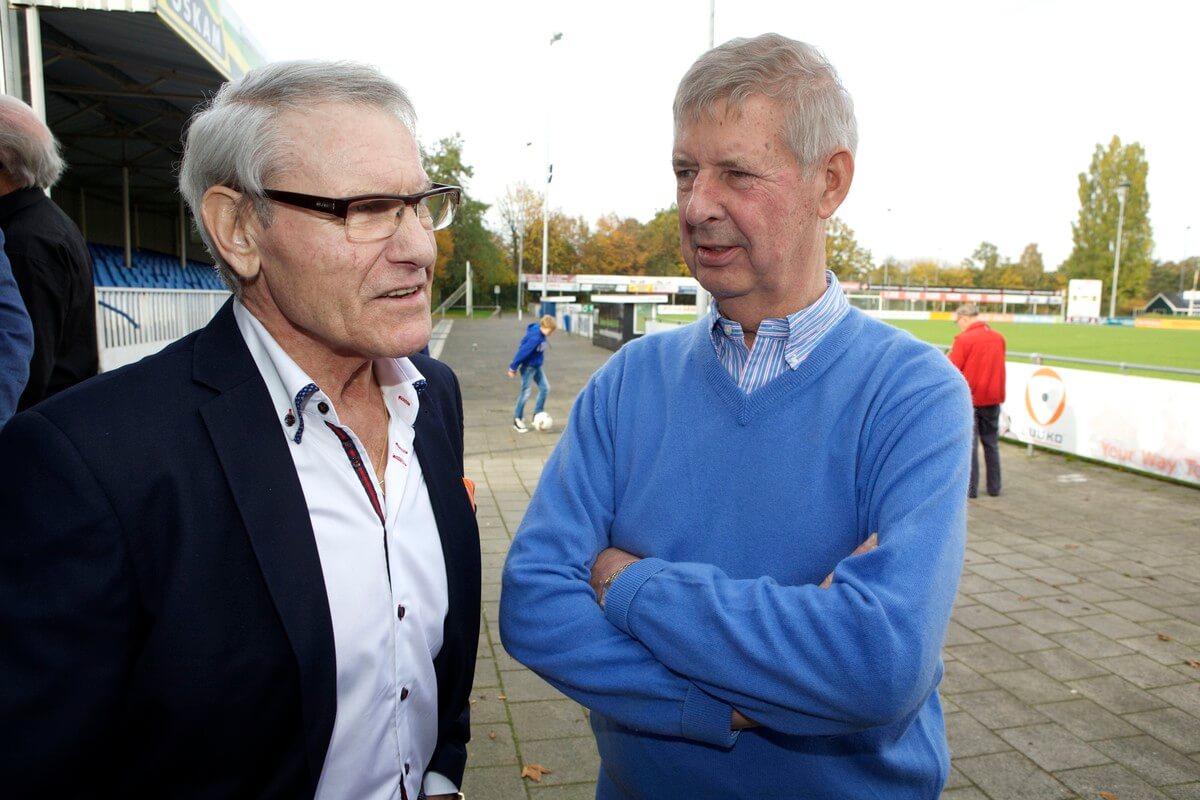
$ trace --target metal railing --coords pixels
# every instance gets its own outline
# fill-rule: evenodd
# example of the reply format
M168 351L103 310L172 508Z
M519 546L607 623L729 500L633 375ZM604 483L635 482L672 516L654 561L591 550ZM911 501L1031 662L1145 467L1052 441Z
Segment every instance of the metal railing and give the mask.
M1048 361L1059 363L1118 368L1123 374L1127 374L1130 370L1185 375L1191 377L1200 377L1200 370L1187 368L1143 364L1052 355L1048 354L1008 351L1005 358L1018 358L1027 359L1032 363L1041 365ZM937 345L944 354L949 352L951 345Z
M1123 374L1131 370L1150 372L1158 372L1200 377L1200 370L1187 368L1143 364L1051 355L1036 353L1008 352L1007 356L1029 359L1032 363L1041 364L1048 360L1061 363L1118 368Z
M205 325L228 298L230 293L223 291L213 291L96 287L97 323L101 350L108 350L173 341Z

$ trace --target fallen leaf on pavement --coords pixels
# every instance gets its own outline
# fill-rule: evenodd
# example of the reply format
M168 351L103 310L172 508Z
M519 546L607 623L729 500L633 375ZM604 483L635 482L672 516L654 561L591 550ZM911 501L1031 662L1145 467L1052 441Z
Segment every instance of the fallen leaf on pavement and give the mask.
M1185 660L1185 664L1193 668L1200 669L1200 660Z
M488 733L489 739L494 740L496 739L496 732L492 731Z
M1168 641L1172 641L1172 637L1165 634L1159 633L1157 636L1158 640L1166 642Z
M1107 791L1099 792L1099 798L1102 800L1119 800L1116 794Z
M497 695L497 699L502 701L507 699L506 695L502 694L498 694L500 695Z
M1073 550L1078 549L1079 545L1075 544L1067 544L1063 547L1068 550Z
M522 767L520 778L529 778L536 782L541 782L542 778L544 774L552 774L553 770L542 765L538 764L527 764Z

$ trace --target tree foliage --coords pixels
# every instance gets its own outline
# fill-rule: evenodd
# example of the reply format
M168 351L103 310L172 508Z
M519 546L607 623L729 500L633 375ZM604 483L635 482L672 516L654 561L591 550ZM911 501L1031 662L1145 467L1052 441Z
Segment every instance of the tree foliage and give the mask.
M1070 278L1100 279L1104 282L1105 304L1111 290L1119 212L1118 185L1127 180L1130 184L1125 204L1119 279L1118 304L1128 306L1137 298L1143 298L1150 272L1153 241L1149 215L1150 204L1146 184L1148 165L1142 146L1136 142L1123 146L1118 136L1114 136L1108 146L1097 145L1087 172L1079 175L1080 210L1078 220L1073 226L1073 249L1064 266Z
M427 173L433 182L463 186L463 200L451 227L437 233L438 255L434 277L434 297L443 296L456 288L464 281L466 263L470 261L473 271L473 281L476 297L487 296L493 286L504 282L506 267L501 249L492 233L485 225L484 216L489 206L471 196L468 185L474 170L463 161L464 142L459 134L437 140L430 151L421 147L421 155Z
M1017 265L1023 286L1027 288L1042 288L1046 282L1043 257L1036 243L1031 243L1026 246L1021 255Z
M860 280L869 275L873 267L871 253L857 242L854 231L838 217L834 217L829 220L826 229L825 249L826 253L826 267L842 280Z

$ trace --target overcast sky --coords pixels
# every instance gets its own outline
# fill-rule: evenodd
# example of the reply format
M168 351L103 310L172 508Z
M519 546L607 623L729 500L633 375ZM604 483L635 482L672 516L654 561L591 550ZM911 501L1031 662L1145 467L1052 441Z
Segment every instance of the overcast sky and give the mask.
M1113 136L1142 143L1147 155L1155 258L1170 260L1200 253L1200 112L1198 106L1200 3L1166 0L1032 0L1001 2L846 0L813 4L775 0L716 0L715 41L773 31L818 45L837 68L856 105L860 135L855 182L840 215L875 257L930 258L956 264L985 239L1014 261L1029 242L1037 243L1051 269L1067 257L1078 209L1078 174L1087 170L1093 149ZM409 0L229 0L270 59L349 58L375 63L409 91L418 110L420 138L427 144L458 131L465 141L465 160L476 169L469 190L484 202L494 202L519 180L542 187L548 143L554 168L550 205L592 221L610 211L644 220L673 202L671 101L679 78L709 43L709 0L610 0L604 3L474 0L414 3Z

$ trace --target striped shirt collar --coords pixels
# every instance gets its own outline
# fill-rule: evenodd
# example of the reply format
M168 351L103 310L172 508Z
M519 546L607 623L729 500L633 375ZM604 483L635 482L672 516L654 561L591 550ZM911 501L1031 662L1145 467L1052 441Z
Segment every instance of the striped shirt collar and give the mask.
M826 290L816 302L783 318L770 318L762 320L756 333L752 351L746 347L742 325L721 316L716 299L710 301L709 320L712 342L718 358L746 393L762 386L788 369L796 370L813 351L822 339L849 312L849 305L835 275L826 269Z

